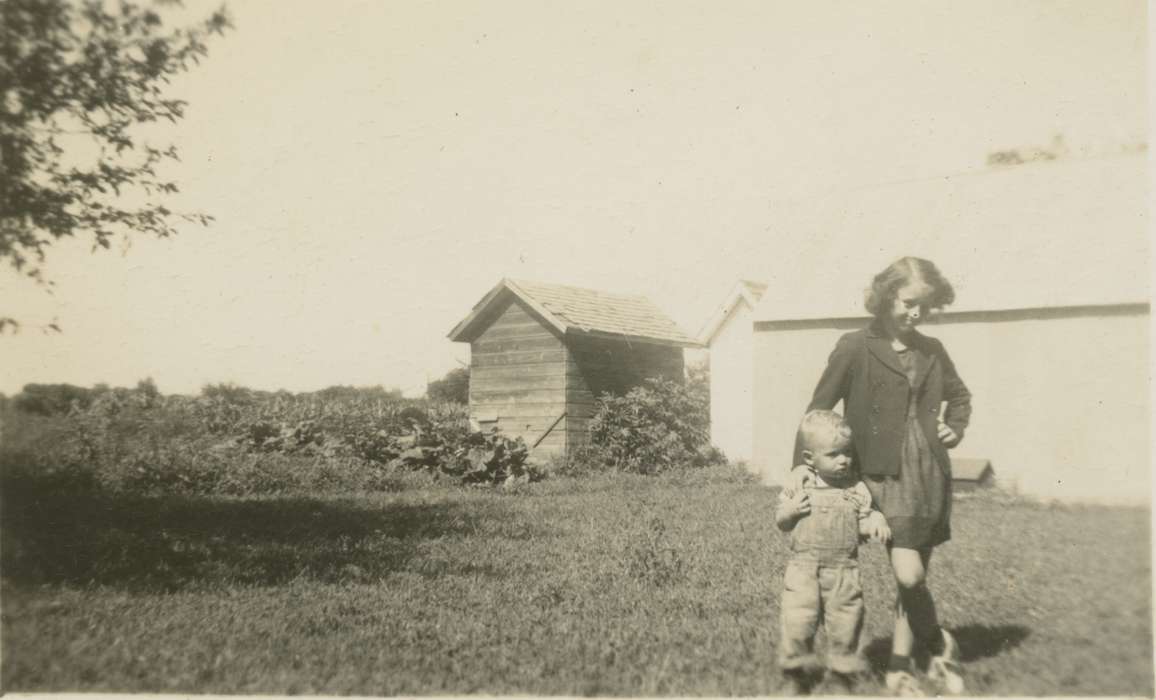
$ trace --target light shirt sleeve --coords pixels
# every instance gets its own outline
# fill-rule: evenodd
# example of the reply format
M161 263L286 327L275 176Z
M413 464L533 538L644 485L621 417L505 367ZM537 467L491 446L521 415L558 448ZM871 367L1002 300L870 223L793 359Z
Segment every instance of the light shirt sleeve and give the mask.
M852 488L852 498L857 508L859 519L867 518L872 512L872 498L870 493L864 482L860 481Z

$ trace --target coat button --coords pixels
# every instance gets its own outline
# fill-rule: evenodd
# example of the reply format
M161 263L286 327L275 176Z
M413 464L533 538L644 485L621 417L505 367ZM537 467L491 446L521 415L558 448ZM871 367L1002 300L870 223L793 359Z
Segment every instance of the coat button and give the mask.
M932 407L929 408L929 413L934 414L938 413L937 412L936 408Z
M878 405L874 405L873 407L872 405L872 412L875 413L879 413L880 410Z

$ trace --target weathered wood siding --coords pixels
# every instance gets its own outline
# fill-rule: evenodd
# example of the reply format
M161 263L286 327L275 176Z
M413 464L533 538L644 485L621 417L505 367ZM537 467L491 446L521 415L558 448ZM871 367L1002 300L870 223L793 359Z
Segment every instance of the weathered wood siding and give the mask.
M566 365L566 431L568 448L587 444L589 420L592 415L596 397L605 392L622 394L649 377L663 377L676 380L683 377L684 365L682 348L620 340L577 338L569 341Z
M539 322L520 301L511 298L506 305L495 310L495 319L471 345L470 416L479 420L496 417L503 434L513 437L521 436L530 446L566 409L565 402L567 375L566 348L562 341L551 329ZM565 450L565 426L559 423L533 453L537 456Z

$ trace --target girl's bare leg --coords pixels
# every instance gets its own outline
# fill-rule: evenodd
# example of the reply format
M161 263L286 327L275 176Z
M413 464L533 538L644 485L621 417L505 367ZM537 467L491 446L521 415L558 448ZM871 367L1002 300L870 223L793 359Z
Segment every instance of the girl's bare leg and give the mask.
M896 607L896 620L893 637L892 657L911 658L917 640L935 647L939 641L938 631L939 627L933 599L927 586L926 581L932 551L897 548L890 549L890 557L898 588ZM931 648L933 654L938 650Z

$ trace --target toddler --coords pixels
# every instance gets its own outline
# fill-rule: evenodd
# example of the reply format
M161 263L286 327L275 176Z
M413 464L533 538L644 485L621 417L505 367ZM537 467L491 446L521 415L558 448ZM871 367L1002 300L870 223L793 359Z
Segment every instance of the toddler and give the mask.
M812 647L820 619L824 622L827 641L827 665L833 678L845 690L851 690L855 675L867 669L859 647L865 612L857 556L861 535L887 541L891 532L882 514L872 509L871 495L853 468L851 429L838 413L819 409L806 414L798 430L803 460L811 474L800 491L783 490L776 515L777 526L790 534L792 554L785 573L781 605L781 629L779 663L791 692L798 694L810 691L810 671L817 666Z

